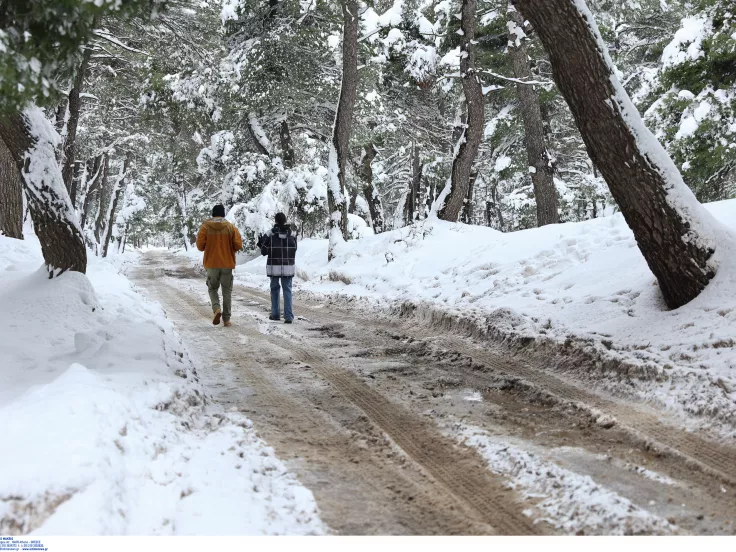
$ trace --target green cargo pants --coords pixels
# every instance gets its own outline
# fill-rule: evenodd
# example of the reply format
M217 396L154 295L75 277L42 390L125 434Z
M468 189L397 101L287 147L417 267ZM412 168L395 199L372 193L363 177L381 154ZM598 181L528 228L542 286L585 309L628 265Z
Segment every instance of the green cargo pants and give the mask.
M206 268L207 276L207 285L213 313L220 309L220 302L218 292L220 286L222 286L222 297L223 301L222 308L222 317L224 321L229 321L231 316L231 303L233 284L233 269L228 269Z

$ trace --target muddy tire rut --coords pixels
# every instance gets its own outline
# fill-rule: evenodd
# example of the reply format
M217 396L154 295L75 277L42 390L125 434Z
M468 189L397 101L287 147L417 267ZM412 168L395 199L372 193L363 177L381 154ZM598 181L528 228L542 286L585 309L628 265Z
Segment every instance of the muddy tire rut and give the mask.
M238 286L234 294L233 328L212 327L204 286L189 267L171 255L149 253L131 276L152 298L160 302L186 342L206 389L222 408L244 412L264 438L315 495L324 521L338 534L536 534L557 532L548 522L535 523L524 512L537 501L513 491L505 478L489 471L483 458L473 449L460 445L443 430L455 419L503 436L520 436L539 447L555 451L573 445L590 456L607 455L622 464L646 465L677 479L658 511L685 533L733 533L736 516L736 450L679 429L652 408L611 399L545 372L542 365L518 361L502 349L404 320L397 321L297 299L297 323L288 327L267 320L269 299L264 292ZM635 487L624 472L603 469L599 475L624 490ZM485 403L473 409L456 398L459 389L479 390ZM631 491L631 500L646 505L660 489L644 487ZM597 423L593 411L615 419L615 424ZM597 467L587 460L576 466L596 475Z

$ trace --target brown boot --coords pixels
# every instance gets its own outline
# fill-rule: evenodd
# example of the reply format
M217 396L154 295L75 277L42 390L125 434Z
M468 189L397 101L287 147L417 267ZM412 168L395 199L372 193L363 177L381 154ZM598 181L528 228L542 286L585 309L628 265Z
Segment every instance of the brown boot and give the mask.
M218 308L215 312L214 314L213 323L215 325L219 325L221 318L222 314L221 309Z
M224 327L231 327L232 325L233 324L229 321L224 321Z

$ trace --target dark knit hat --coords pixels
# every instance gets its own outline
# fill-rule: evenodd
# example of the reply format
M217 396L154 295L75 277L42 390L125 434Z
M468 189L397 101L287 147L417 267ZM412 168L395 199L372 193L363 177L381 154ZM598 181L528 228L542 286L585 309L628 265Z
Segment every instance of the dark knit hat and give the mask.
M225 217L225 209L223 205L219 204L213 207L212 212L212 216L215 217Z
M275 221L277 225L285 225L287 220L286 216L284 213L280 212L275 215Z

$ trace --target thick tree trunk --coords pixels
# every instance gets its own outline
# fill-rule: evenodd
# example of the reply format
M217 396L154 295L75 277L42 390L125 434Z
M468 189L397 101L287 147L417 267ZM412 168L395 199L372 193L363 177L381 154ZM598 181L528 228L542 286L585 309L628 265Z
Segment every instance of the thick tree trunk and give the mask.
M603 176L629 225L648 264L658 281L667 305L674 309L694 299L716 273L710 261L721 233L719 226L697 201L672 161L644 124L636 109L616 78L611 61L592 15L580 0L515 0L515 7L532 23L549 55L555 81L570 107L592 160Z
M516 86L520 109L524 123L526 152L535 196L537 212L537 226L559 223L557 191L555 187L552 168L546 147L539 94L533 85L517 83ZM524 17L510 4L508 11L509 31L509 39L508 48L515 78L522 80L531 80L533 76L529 64L524 29Z
M342 80L329 155L328 207L330 220L330 230L328 254L329 261L334 257L334 250L341 240L348 240L347 217L348 200L345 193L346 187L345 183L349 152L349 142L352 126L353 111L356 98L358 79L357 59L358 61L357 43L359 22L357 0L342 0L343 26L342 65Z
M68 270L85 273L87 257L81 232L75 221L75 215L61 177L56 158L58 135L38 108L30 108L23 113L16 113L0 117L0 140L4 141L14 160L23 178L28 204L35 230L40 242L50 279Z
M484 101L481 87L475 68L474 48L476 25L476 0L462 0L461 19L461 28L462 32L460 48L461 55L460 70L468 114L466 127L462 136L456 145L448 191L444 189L440 199L445 198L439 206L438 215L440 219L456 222L467 194L472 166L476 157L482 137L484 121Z
M115 214L121 193L125 187L124 182L128 171L130 159L130 155L127 155L120 173L115 180L111 194L111 200L106 218L107 218L107 224L105 230L105 234L102 251L102 257L106 257L108 252L109 243L111 238Z
M295 152L294 152L292 140L288 123L285 118L281 123L279 132L282 154L283 163L285 168L293 168L295 164Z
M72 197L72 204L74 204L74 195L72 192L76 151L77 149L77 142L76 138L81 108L81 102L80 95L84 82L91 55L91 49L86 47L82 59L76 73L73 85L68 96L68 119L66 123L66 130L64 142L64 150L62 174L65 186ZM96 16L92 26L96 27L99 23L99 16Z
M12 238L23 239L22 229L23 223L23 211L22 178L12 154L7 147L2 139L0 139L0 235Z
M361 158L358 173L363 182L362 193L368 205L373 229L376 234L383 232L385 229L383 207L381 199L373 183L373 178L372 163L377 153L373 143L369 143L364 148L364 152Z

